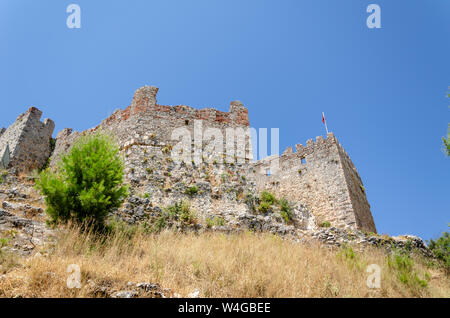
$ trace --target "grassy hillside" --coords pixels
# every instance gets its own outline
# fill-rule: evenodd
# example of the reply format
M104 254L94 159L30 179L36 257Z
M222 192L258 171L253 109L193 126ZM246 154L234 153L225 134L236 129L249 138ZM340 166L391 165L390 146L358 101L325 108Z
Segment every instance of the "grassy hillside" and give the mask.
M127 288L127 282L152 282L171 290L170 296L185 297L196 290L200 291L200 297L450 297L450 283L448 275L437 264L416 256L408 256L399 254L389 255L379 249L367 249L359 252L350 247L334 249L315 243L307 244L284 240L274 235L247 233L227 235L218 233L194 234L179 234L169 231L158 234L148 234L140 230L126 231L122 230L100 237L89 232L82 232L75 226L59 230L55 243L42 247L37 257L25 258L2 252L0 287L0 297L103 297ZM381 268L381 289L369 289L366 284L369 274L365 271L369 264L378 264ZM69 289L66 284L68 275L67 270L69 264L78 264L81 269L81 289ZM99 287L104 293L98 293Z

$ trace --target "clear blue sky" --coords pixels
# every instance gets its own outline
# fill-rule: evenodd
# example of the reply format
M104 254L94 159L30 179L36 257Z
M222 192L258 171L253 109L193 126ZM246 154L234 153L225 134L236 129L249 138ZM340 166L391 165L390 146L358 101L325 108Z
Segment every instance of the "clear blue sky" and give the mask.
M184 104L196 107L214 107L227 112L231 100L240 99L249 109L252 127L279 127L281 150L324 133L320 112L325 111L328 124L352 158L363 180L378 231L393 235L411 233L427 239L440 235L450 221L450 160L442 152L441 137L445 135L450 115L450 100L445 97L450 81L450 0L421 1L297 0L181 0L73 1L0 0L0 127L10 125L18 115L33 104L56 122L55 133L65 127L83 130L95 126L115 109L129 106L134 90L143 85L159 86L158 103L169 105ZM82 29L68 29L66 8L72 2L81 6ZM381 6L381 29L368 29L366 8L372 2Z

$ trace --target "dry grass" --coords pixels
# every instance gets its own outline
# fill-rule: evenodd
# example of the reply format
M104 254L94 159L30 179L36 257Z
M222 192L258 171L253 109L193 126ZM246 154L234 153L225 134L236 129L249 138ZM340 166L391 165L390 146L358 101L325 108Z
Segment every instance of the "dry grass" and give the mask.
M320 245L307 246L266 234L255 234L249 233L230 235L216 233L200 234L177 234L169 231L159 234L146 234L139 231L130 236L120 233L101 239L91 233L80 234L79 229L73 227L61 230L56 245L47 247L42 256L15 260L15 266L1 267L6 274L0 280L0 297L84 297L97 296L88 282L90 280L113 291L124 290L128 281L158 283L164 288L168 288L184 297L198 288L202 297L450 297L450 286L448 277L438 269L431 270L417 259L414 264L414 270L420 278L427 276L425 272L429 273L427 287L409 286L399 280L397 271L388 265L387 258L380 250L369 250L352 256L344 250L331 250ZM382 270L381 289L370 289L365 285L368 275L365 271L367 264L379 264ZM67 267L71 264L79 264L82 272L82 289L70 289L66 287Z

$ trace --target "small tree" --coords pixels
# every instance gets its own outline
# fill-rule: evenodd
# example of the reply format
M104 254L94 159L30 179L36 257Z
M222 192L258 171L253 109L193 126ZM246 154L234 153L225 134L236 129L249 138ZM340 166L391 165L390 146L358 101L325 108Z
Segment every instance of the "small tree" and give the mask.
M442 138L444 146L444 151L448 157L449 155L450 157L450 122L448 125L447 136L447 138L443 137ZM449 94L448 92L447 97L450 98L450 93ZM449 88L450 90L450 87Z
M36 186L44 196L47 207L46 212L51 218L53 222L66 222L71 219L80 222L91 222L97 225L103 225L105 218L111 210L120 206L123 200L128 194L127 187L123 185L124 165L119 155L119 148L111 138L102 134L83 136L75 143L69 153L62 157L55 172L47 169L40 173Z
M429 247L433 254L445 264L446 271L450 274L450 233L448 232L443 232L441 237L440 237L435 241L431 239L429 242ZM450 229L450 223L448 226L449 226Z
M445 138L443 137L444 151L446 152L447 156L450 156L450 123L448 126L447 138Z

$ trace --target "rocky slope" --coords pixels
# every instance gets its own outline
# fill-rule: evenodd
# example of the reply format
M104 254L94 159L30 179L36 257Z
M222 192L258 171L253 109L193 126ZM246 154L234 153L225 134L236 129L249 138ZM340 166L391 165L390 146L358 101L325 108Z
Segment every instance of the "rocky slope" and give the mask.
M131 187L131 194L120 208L110 214L109 221L114 219L126 222L131 226L141 224L151 225L158 221L170 205L183 202L189 202L192 218L189 223L178 219L168 219L166 226L178 231L194 231L199 233L207 231L217 231L228 233L247 231L268 232L303 243L317 240L330 247L337 247L352 244L360 248L371 246L382 247L388 251L394 249L419 250L424 256L433 257L422 238L408 235L395 237L364 232L352 229L343 229L332 227L318 227L313 217L306 207L300 204L292 204L292 220L286 221L281 214L280 207L274 204L265 213L258 211L258 194L252 191L252 185L239 175L239 167L230 166L224 173L213 172L215 165L206 165L193 168L193 173L188 174L182 167L178 169L168 162L152 172L151 176L140 176L137 185ZM45 205L43 199L34 187L32 178L24 178L20 179L13 175L7 175L0 185L0 234L2 238L8 238L9 245L3 249L10 249L22 255L32 255L34 251L54 238L55 230L46 225Z

